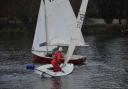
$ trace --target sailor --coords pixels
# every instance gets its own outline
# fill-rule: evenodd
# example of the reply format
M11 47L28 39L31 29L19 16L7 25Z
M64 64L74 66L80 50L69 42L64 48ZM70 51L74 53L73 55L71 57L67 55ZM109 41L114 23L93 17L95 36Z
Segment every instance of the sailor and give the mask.
M58 47L53 48L51 52L52 53L48 53L47 52L46 57L54 57L55 54L58 50L60 46L56 46Z
M61 69L60 65L62 60L61 61L62 55L62 49L63 51L62 47L59 47L59 48L55 54L53 60L52 59L51 63L53 66L53 68L54 72L58 72L62 70Z
M52 50L52 56L54 56L57 51L58 50L60 46L58 46L53 49Z

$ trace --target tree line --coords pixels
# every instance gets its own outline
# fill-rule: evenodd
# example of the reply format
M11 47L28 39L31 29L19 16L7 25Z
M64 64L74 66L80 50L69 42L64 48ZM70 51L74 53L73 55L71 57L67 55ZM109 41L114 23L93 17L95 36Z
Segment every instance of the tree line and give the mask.
M124 19L126 19L128 23L128 0L96 0L99 12L99 15L102 16L100 17L104 19L106 23L112 23L113 19L115 18L119 19L119 24L121 24L121 20Z
M41 0L0 0L0 23L5 21L5 23L11 21L11 20L18 21L22 23L29 24L27 23L35 24L36 22L39 9L40 3ZM121 24L121 20L124 19L126 19L128 24L128 0L89 0L87 11L87 18L103 18L106 23L112 23L113 19L119 19L119 23ZM76 15L76 17L81 3L81 0L70 0L71 3L73 7L74 11Z

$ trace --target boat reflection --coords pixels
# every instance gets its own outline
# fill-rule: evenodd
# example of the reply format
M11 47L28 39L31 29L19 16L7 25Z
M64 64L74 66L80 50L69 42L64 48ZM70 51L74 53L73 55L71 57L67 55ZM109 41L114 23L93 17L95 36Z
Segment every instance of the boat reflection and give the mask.
M54 77L56 78L52 78L52 88L50 89L61 89L61 77Z

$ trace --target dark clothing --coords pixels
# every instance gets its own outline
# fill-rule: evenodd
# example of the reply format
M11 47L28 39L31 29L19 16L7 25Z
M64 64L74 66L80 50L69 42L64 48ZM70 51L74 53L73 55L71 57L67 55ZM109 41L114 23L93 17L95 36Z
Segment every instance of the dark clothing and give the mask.
M54 72L58 72L61 71L61 67L60 67L62 55L62 53L58 51L57 53L56 51L54 58L51 62L51 63L53 66Z
M52 51L52 55L56 55L55 54L58 49L59 48L54 48Z

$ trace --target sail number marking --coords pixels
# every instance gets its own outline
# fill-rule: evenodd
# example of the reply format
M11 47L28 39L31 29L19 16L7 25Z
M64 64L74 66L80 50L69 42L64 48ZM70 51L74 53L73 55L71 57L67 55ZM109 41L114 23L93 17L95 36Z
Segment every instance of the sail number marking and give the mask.
M77 23L77 28L81 28L82 26L82 22L83 24L85 14L81 13L78 15L80 15L78 20Z

